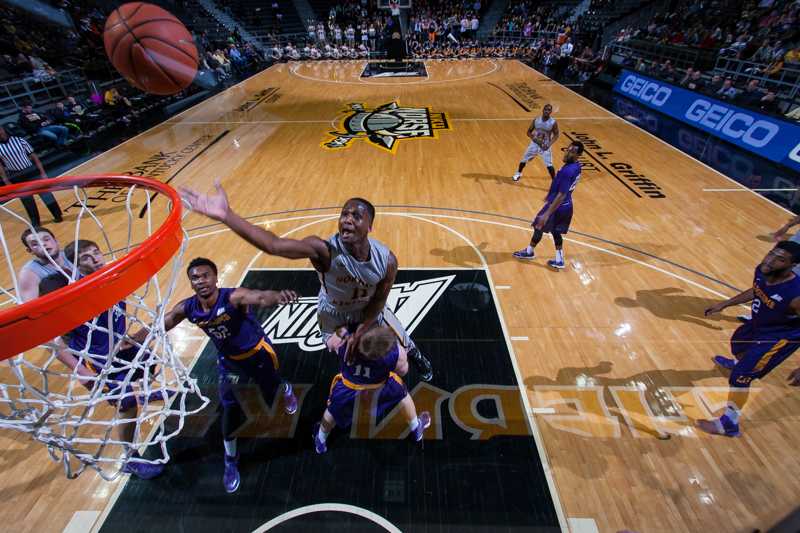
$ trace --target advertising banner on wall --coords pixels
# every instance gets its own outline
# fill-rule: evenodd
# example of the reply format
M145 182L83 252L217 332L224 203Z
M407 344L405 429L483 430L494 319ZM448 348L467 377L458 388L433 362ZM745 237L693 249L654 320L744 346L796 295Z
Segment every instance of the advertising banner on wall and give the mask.
M623 70L614 87L615 91L658 111L765 158L800 172L800 125L736 106L629 70Z

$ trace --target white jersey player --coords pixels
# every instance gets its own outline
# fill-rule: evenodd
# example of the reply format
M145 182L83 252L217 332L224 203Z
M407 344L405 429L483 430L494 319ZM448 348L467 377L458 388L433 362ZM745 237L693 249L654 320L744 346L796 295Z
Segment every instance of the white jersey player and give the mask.
M386 305L398 269L396 257L385 245L369 237L375 214L372 204L361 198L352 198L344 204L339 220L338 233L326 241L316 236L310 236L300 240L279 237L271 232L248 222L231 210L222 186L216 181L217 195L206 195L183 189L182 194L194 210L224 223L238 235L267 254L292 259L308 259L320 276L321 285L318 308L318 318L321 334L326 342L341 326L357 328L349 338L348 357L365 332L376 325L386 325L392 328L424 381L431 381L433 374L431 363L419 350L395 315Z
M556 120L551 116L552 108L551 104L547 104L543 107L541 117L534 118L527 131L527 135L531 140L519 164L517 172L513 176L514 181L520 180L525 165L532 159L541 154L543 160L552 179L555 179L555 170L553 166L551 147L558 138L560 133Z

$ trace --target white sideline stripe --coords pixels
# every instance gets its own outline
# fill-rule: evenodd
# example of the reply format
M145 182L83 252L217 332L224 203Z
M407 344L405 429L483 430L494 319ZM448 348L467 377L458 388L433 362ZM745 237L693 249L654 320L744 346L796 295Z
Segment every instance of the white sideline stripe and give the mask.
M509 285L499 285L495 286L495 289L500 290L506 290L511 289L511 286Z
M89 533L100 514L100 511L76 511L63 531L63 533Z
M529 341L529 337L527 336L513 336L509 338L513 341Z
M569 525L569 529L571 533L599 533L598 527L594 519L588 518L569 518L568 521Z
M556 412L554 408L533 408L533 406L530 410L531 415L532 414L555 414Z
M445 229L460 238L469 245L480 259L482 268L485 273L492 297L496 305L496 310L514 372L523 406L527 415L525 418L531 434L535 442L540 461L552 499L561 531L566 530L567 522L554 477L542 436L535 419L530 413L531 406L508 330L500 302L494 287L495 286L491 271L485 257L478 247L467 237L448 225L420 216L406 214L402 216L430 223Z
M643 128L639 127L624 119L615 115L598 104L578 93L567 88L568 90L597 108L601 109L610 115L620 120L655 139L675 151L694 161L736 185L744 191L748 191L793 216L796 214L770 199L740 184L731 178L700 160L695 158L663 140ZM518 63L530 69L536 73L556 83L558 83L532 67L521 62Z
M764 192L791 192L799 190L798 188L765 188L753 189L731 188L703 188L702 191L705 192L745 192L749 191Z

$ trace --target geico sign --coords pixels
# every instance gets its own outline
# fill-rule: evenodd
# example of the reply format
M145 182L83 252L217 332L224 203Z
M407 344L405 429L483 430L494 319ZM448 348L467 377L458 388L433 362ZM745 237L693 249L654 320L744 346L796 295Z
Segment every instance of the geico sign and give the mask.
M637 97L639 100L650 103L657 107L661 107L668 99L672 93L671 89L649 80L633 75L628 75L623 81L620 88L621 92Z
M762 147L769 143L780 130L779 126L771 122L757 119L746 113L702 99L696 99L685 113L685 118L689 120L721 133L725 136L734 139L740 139L748 145L757 148Z

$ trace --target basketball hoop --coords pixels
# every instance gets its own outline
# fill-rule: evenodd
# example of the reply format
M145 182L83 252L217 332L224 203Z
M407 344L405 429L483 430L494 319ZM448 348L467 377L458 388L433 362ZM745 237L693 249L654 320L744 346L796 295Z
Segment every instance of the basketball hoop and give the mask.
M0 360L8 360L8 368L0 370L0 428L24 431L47 446L53 458L63 463L68 478L76 477L89 466L107 480L114 479L128 462L166 463L169 458L165 442L182 430L186 417L203 409L208 402L173 349L164 329L164 315L177 279L188 238L180 223L184 212L178 193L162 182L146 178L126 176L87 176L58 178L0 187L0 242L8 271L0 290L8 299L0 310ZM93 241L110 260L98 270L79 279L77 269L64 266L47 252L37 232L31 232L48 259L39 263L62 274L66 286L27 302L22 303L17 276L21 261L15 267L7 234L33 227L13 209L13 200L36 194L69 190L74 194L73 208L78 211L73 232L59 226L51 228L62 244L85 239ZM107 214L119 211L123 204L127 219L127 229L106 230ZM84 346L80 350L55 339L73 333L78 326L87 330ZM108 353L90 354L92 335L106 340ZM133 437L126 440L113 435L115 427L133 428ZM156 193L165 197L165 205L154 214L151 203ZM98 209L106 194L113 194L113 208ZM147 207L145 220L134 215L134 208ZM134 453L149 447L151 452L146 460ZM74 369L61 360L64 356L78 362ZM139 343L130 336L136 331L142 331ZM103 190L105 195L93 196L91 190ZM31 258L25 251L15 257ZM135 419L129 416L135 406Z

